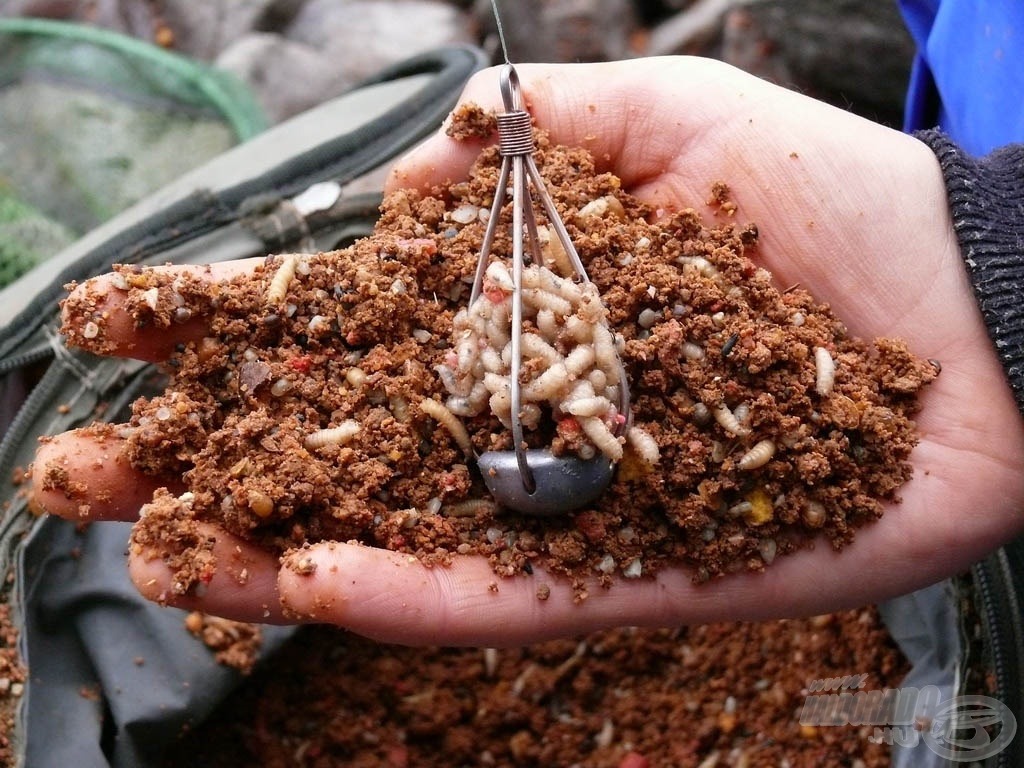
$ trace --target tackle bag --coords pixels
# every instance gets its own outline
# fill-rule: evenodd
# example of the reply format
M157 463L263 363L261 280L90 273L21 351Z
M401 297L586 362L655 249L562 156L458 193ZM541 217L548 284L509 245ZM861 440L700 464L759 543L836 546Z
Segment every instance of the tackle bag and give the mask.
M18 692L16 725L8 737L16 765L44 768L158 765L167 744L209 713L242 679L238 672L218 664L204 644L183 630L183 612L149 604L136 594L124 566L129 524L80 526L30 513L19 479L32 460L38 438L99 420L123 421L133 399L162 386L156 368L137 361L99 358L64 346L60 338L58 304L66 283L108 271L113 264L205 263L291 250L331 250L369 234L377 218L384 176L391 161L439 127L471 74L487 64L483 52L471 47L452 47L421 55L387 70L352 91L258 135L191 172L103 224L0 291L0 379L5 433L0 448L0 476L4 476L0 550L5 602L11 607L26 677ZM291 628L263 627L263 657L289 636Z

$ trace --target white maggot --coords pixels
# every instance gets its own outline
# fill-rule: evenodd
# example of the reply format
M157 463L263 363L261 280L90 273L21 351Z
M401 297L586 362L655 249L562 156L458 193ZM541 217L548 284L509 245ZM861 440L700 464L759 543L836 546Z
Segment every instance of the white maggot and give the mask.
M446 429L467 456L471 456L473 452L472 444L467 430L460 420L443 404L430 398L425 398L419 402L419 409L426 415L434 419Z
M623 448L618 439L602 419L593 417L579 417L578 421L583 431L600 452L613 461L621 460L623 453Z
M579 377L595 363L595 352L592 346L586 345L576 346L565 358L564 363L565 369L569 374L574 379Z
M282 262L275 273L268 288L266 299L267 304L276 305L282 302L287 294L287 290L295 274L300 258L295 254L288 254L283 257Z
M524 333L521 338L521 349L525 358L540 358L549 366L554 365L562 361L562 355L544 339L537 334L531 333Z
M522 388L522 396L524 400L536 402L553 399L564 391L569 385L573 378L568 371L565 363L559 362L547 370Z
M773 457L776 449L776 444L771 439L764 439L755 444L753 447L741 456L737 463L737 467L741 470L746 471L754 470L763 466Z
M744 437L750 434L751 430L748 426L743 425L725 403L721 403L713 409L713 414L716 421L725 431L734 436L739 437Z
M351 440L361 429L359 422L352 420L347 420L337 427L318 430L307 435L304 440L304 444L307 449L314 449L332 445L343 445Z
M538 310L546 309L561 317L566 317L572 313L573 305L567 300L555 294L539 289L524 288L522 292L524 307L532 308Z
M816 371L816 390L818 394L824 397L829 395L833 390L835 381L835 362L828 350L823 347L815 347L814 352Z
M599 417L608 414L613 404L606 398L602 396L591 396L593 397L581 398L565 403L561 406L562 410L572 415L576 416Z
M635 426L630 428L626 434L627 441L633 449L638 457L648 466L653 466L659 462L660 458L660 450L658 445L654 438L647 432L641 428Z

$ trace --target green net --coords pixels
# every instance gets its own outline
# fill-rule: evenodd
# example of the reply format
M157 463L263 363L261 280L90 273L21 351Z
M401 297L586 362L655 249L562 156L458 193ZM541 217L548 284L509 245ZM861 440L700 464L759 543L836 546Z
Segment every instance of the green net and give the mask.
M249 91L226 73L131 38L94 28L39 19L0 19L0 287L76 238L173 179L262 130L267 122Z

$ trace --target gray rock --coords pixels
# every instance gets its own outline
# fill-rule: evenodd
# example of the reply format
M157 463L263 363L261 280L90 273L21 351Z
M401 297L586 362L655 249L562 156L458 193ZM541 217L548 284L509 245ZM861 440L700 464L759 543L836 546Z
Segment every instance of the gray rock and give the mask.
M792 87L886 123L898 125L913 49L895 3L866 0L499 0L499 7L512 61L604 61L646 55L689 53L722 59L755 74ZM421 51L456 42L478 43L500 58L491 0L158 0L0 0L0 15L36 15L82 21L152 40L159 29L173 33L165 41L173 50L205 60L218 60L252 84L276 120L335 94L388 65ZM274 32L299 45L298 49L257 35Z
M772 57L781 59L791 74L792 84L809 94L890 125L900 124L914 46L895 3L857 0L764 0L748 4L749 31L762 39L761 48Z
M161 20L174 32L174 47L178 52L211 62L227 47L253 31L273 31L273 27L288 23L298 12L305 0L197 0L165 0L160 4Z
M152 5L138 0L3 0L0 4L0 17L34 17L73 22L77 21L151 41L155 24L155 17Z
M149 0L0 0L0 16L28 16L81 22L119 32L151 42L161 42L177 52L208 61L213 60L223 49L251 31L270 31L289 24L306 0L162 0L156 3ZM164 41L156 41L157 32L171 32L170 38Z
M720 42L725 14L738 5L743 4L743 0L697 0L686 11L675 14L652 29L644 51L644 55L653 56L679 54L710 54Z
M475 42L475 35L469 15L448 3L422 0L309 0L285 31L285 36L327 54L352 82L368 77L386 66L405 59L412 55L448 44Z
M614 60L631 57L630 37L639 27L631 0L518 0L498 4L509 55L513 62L577 62ZM489 35L488 48L498 51L497 31L490 0L476 0L475 11L481 28Z
M688 53L719 58L744 70L888 124L898 126L914 48L895 3L875 3L862 0L697 0L689 8L660 23L651 31L644 54L649 55Z
M308 46L271 33L251 33L236 41L218 56L215 63L218 67L230 71L250 86L271 122L276 123L340 94L353 83L336 61Z
M60 20L70 20L82 18L89 3L85 0L7 0L0 5L0 17L32 16Z

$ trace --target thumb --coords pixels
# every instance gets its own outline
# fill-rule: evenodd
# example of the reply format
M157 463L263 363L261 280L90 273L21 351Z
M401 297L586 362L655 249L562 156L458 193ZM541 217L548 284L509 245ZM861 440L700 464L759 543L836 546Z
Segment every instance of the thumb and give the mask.
M586 64L537 64L517 66L525 107L539 126L549 133L553 142L588 149L601 169L616 172L628 189L661 175L679 159L682 141L696 125L714 121L706 109L690 108L703 103L702 95L717 94L721 99L723 88L764 88L756 79L719 62L686 56ZM386 183L386 192L404 188L423 189L466 177L484 142L478 139L454 139L442 129L397 162ZM490 112L503 110L499 86L500 68L490 68L473 75L460 97L459 105L472 103Z
M447 135L445 127L418 145L397 161L385 180L385 195L400 189L418 189L429 190L432 186L443 185L468 177L469 171L485 143L478 139L454 139Z

